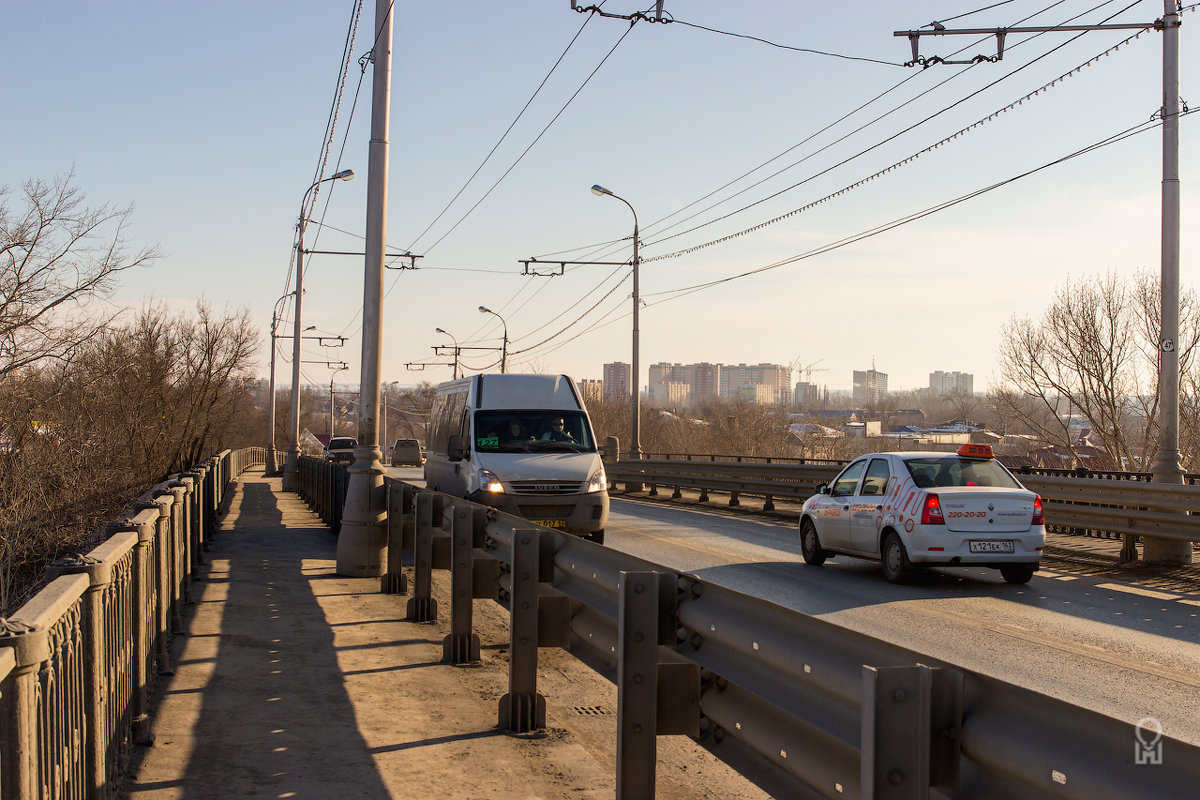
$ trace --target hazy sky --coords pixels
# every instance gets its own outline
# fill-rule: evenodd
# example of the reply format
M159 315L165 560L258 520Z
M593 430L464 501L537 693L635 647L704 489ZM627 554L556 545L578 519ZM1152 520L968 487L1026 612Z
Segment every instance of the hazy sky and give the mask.
M977 391L991 383L1001 328L1015 314L1037 316L1067 279L1159 269L1161 133L1158 127L1056 166L1039 168L1150 120L1161 105L1161 35L1152 30L1089 64L1137 31L1008 35L1002 62L905 68L910 43L892 33L942 21L950 28L1154 21L1163 3L1030 0L959 2L796 3L665 0L674 24L629 23L572 12L569 0L396 4L387 232L390 252L421 253L418 271L388 271L383 378L408 383L449 378L449 367L409 371L406 362L439 361L431 346L452 344L441 326L466 347L500 347L500 321L476 310L486 304L507 319L510 370L552 371L599 379L603 362L631 360L629 267L571 266L556 277L524 277L519 259L537 256L619 262L631 259L632 214L620 201L588 192L598 182L632 203L641 224L641 368L659 361L814 364L813 381L849 389L852 370L877 366L894 389L922 387L933 370L973 372ZM318 170L354 4L348 0L174 3L45 1L0 4L0 71L7 76L0 144L0 185L74 171L92 203L134 204L133 242L159 244L166 257L126 279L117 301L136 306L151 298L185 309L197 300L249 309L266 337L275 300L285 293L300 201ZM374 2L363 7L325 174L352 167L356 180L323 185L305 245L323 250L362 251L372 73L359 84L358 58L370 50ZM306 342L304 361L349 361L338 382L358 382L363 257L312 255L306 272L305 323L351 339L342 351ZM1200 137L1187 116L1181 122L1183 209L1182 284L1196 283ZM994 54L995 41L985 36L922 38L922 56ZM1197 104L1196 19L1189 11L1182 27L1181 94ZM1031 171L1036 173L867 239L856 237ZM302 369L308 382L328 382L328 368L315 362ZM471 350L464 360L482 369L499 355ZM626 14L645 6L608 0L603 9ZM773 269L690 292L684 290L774 265ZM279 380L290 381L290 365L281 359Z

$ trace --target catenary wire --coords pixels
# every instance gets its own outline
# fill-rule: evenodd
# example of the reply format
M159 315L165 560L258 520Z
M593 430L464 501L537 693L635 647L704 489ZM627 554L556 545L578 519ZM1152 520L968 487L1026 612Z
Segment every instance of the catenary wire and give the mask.
M885 140L876 143L843 160L800 181L732 211L683 231L646 243L648 247L683 236L736 215L782 195L865 155L932 120L1028 68L1085 35L1080 33L975 91L919 121L912 124ZM690 252L744 235L799 212L795 210L789 213L731 235L683 250L678 253ZM1145 32L1139 32L1109 50L1113 50L1136 38ZM1053 83L1057 83L1082 68L1081 66L1056 79ZM676 253L647 259L649 261L676 256ZM961 131L947 138L953 138L962 135ZM1047 90L1048 86L1042 86L1036 92ZM1020 105L1025 98L1013 103ZM1095 58L1106 56L1107 51ZM1094 59L1082 66L1093 64ZM985 120L989 120L996 115L991 115ZM1121 10L1126 10L1137 2ZM969 127L977 127L981 122Z

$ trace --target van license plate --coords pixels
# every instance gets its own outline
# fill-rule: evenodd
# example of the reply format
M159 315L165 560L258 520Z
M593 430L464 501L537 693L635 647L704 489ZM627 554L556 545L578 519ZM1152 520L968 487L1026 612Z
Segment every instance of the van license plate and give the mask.
M973 541L969 543L969 548L971 553L1014 553L1014 543L1010 540L1006 541Z
M535 520L537 519L529 521L539 525L552 528L565 528L567 524L565 520Z

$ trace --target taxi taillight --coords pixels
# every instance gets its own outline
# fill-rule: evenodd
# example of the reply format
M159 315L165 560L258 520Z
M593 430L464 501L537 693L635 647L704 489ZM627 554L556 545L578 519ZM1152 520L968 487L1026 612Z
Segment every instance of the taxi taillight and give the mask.
M927 494L922 509L921 524L944 524L944 519L938 496L935 494Z
M1033 517L1032 517L1031 525L1045 525L1043 505L1042 500L1039 496L1035 496Z

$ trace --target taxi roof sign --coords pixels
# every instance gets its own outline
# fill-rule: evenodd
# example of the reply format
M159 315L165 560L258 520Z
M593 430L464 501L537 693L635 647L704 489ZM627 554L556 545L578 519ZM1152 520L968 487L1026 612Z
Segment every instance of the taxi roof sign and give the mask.
M992 446L987 444L964 444L957 450L957 455L961 457L968 458L990 459L994 457Z

